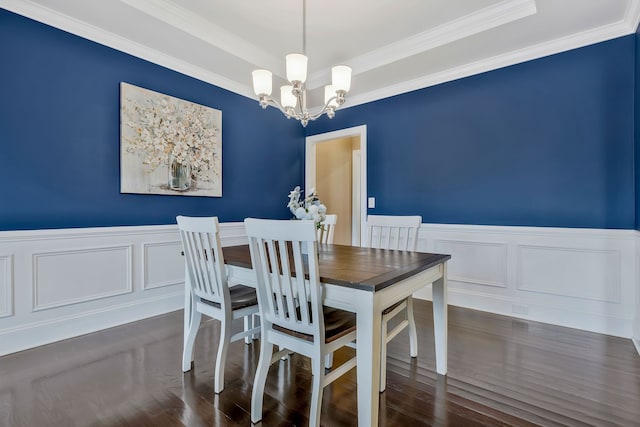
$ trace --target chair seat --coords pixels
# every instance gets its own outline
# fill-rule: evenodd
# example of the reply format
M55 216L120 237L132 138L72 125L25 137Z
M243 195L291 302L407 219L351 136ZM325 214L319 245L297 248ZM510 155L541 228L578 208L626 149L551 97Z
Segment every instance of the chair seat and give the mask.
M236 285L229 287L229 290L232 310L236 310L256 305L258 304L257 296L255 288L243 285ZM202 302L220 309L220 304L216 302L211 301L201 298Z
M382 311L382 315L386 315L390 313L395 309L407 301L404 299L397 302L391 306Z
M325 342L329 343L356 330L356 314L342 310L329 307L323 307L325 330ZM287 334L313 342L313 336L294 331L274 324L274 329Z

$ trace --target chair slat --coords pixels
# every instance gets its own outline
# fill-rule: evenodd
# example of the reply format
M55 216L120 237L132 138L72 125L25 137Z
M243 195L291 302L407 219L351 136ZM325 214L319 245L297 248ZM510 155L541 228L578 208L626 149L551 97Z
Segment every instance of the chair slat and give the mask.
M418 233L422 220L421 216L397 216L369 215L367 221L367 237L366 246L374 248L415 251L417 248Z

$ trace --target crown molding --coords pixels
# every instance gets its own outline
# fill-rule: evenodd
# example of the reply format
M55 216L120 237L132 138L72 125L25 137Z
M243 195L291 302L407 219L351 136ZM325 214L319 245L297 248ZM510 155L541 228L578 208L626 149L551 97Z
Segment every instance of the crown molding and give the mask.
M347 97L347 102L340 108L343 109L413 91L474 75L533 60L609 40L631 34L635 29L631 30L629 22L621 21L613 24L600 27L580 33L507 53L428 75L415 79L357 95ZM639 1L633 0L634 4Z
M195 37L213 46L254 65L273 70L280 70L281 62L276 57L267 53L262 49L229 32L194 13L170 1L164 0L119 0L123 3L128 5L169 25Z
M153 49L69 16L27 0L0 0L0 7L15 13L95 42L187 75L247 97L252 98L253 93L249 86L238 83L232 80L187 62Z
M506 0L456 19L434 28L342 62L350 65L355 75L377 68L464 38L514 21L537 13L535 0ZM323 70L310 76L306 84L307 88L311 90L322 86L331 80L329 70Z
M640 23L640 0L629 0L626 11L624 21L628 26L630 32L636 32Z

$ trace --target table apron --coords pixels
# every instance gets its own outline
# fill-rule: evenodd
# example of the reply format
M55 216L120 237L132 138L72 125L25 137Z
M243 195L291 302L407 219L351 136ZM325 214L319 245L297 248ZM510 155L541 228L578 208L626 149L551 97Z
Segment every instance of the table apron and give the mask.
M411 295L415 292L443 277L443 265L439 264L426 270L391 285L373 294L375 303L374 311L380 311L389 306ZM323 283L325 289L323 301L324 305L353 312L358 312L361 307L362 300L358 297L371 294L371 291L327 283ZM229 277L229 281L231 285L238 283L253 287L257 286L256 276L252 270L245 268L232 266L228 266Z

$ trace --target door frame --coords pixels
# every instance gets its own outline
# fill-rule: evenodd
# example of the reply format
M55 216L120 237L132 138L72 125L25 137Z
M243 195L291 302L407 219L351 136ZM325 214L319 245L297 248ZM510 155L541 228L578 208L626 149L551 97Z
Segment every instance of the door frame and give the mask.
M316 145L331 140L342 138L355 137L359 137L360 141L360 150L361 154L360 159L360 234L361 246L366 232L367 202L367 125L361 125L359 126L318 134L306 137L305 154L305 192L316 186Z

